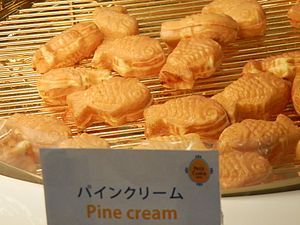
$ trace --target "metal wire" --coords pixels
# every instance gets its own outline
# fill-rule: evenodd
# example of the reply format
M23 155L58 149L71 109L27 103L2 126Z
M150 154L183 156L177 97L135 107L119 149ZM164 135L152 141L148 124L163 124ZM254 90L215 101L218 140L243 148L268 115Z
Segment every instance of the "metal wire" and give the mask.
M187 15L200 12L203 6L210 2L206 0L158 0L154 1L144 0L95 1L91 0L65 0L63 1L49 1L34 3L32 7L20 10L17 14L9 16L7 20L0 21L0 118L5 118L15 113L21 112L54 114L59 117L63 114L64 107L49 107L44 105L38 94L36 87L36 82L39 76L31 67L31 61L33 52L52 37L58 34L75 23L81 21L90 21L93 10L98 6L123 5L128 9L129 13L137 18L142 35L147 35L159 39L160 23L181 18ZM291 27L286 15L288 10L295 1L277 0L259 0L267 14L267 34L263 37L247 40L240 40L224 48L225 60L219 71L212 77L197 81L193 90L181 91L168 90L162 87L157 78L141 80L150 88L156 103L160 103L176 97L194 94L202 94L206 96L210 96L217 93L239 77L243 66L247 60L261 58L289 51L300 50L300 31ZM92 133L103 137L109 141L113 148L127 148L135 145L143 139L144 123L143 120L115 128L104 124L96 124L86 129L86 133ZM290 104L284 113L290 117L296 124L300 124L300 118ZM73 134L77 133L76 127L71 123Z

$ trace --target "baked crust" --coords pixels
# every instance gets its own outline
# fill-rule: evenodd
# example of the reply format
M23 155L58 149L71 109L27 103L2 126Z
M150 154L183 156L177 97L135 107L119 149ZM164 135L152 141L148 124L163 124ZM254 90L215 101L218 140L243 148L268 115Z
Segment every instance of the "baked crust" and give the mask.
M127 77L142 77L157 76L161 68L165 62L165 55L159 41L155 39L145 36L126 36L128 37L118 38L119 39L105 41L96 51L92 61L92 66L99 68L104 68L113 70L117 72L122 76Z
M161 31L160 35L162 40L166 42L170 47L174 48L182 38L195 37L201 37L210 38L216 41L222 45L225 45L229 43L234 42L237 38L238 31L239 27L235 20L233 20L230 16L223 14L207 13L209 14L202 14L194 14L177 21L163 22L161 26Z
M297 143L300 138L300 130L289 118L284 115L280 114L275 121L269 121L249 119L244 120L239 123L235 123L225 129L220 136L219 141L219 151L228 151L237 150L245 152L257 152L269 160L273 164L282 162L292 155L295 155L295 151Z
M90 86L98 84L102 80L108 78L110 74L109 70L94 69L81 67L73 68L75 67L68 67L64 68L53 69L46 73L41 76L37 82L37 86L39 93L41 97L47 104L52 105L66 105L66 96L74 92L84 90L90 87Z
M103 39L103 35L97 27L93 22L81 22L66 30L51 39L45 44L40 47L35 53L32 60L33 68L39 73L45 73L52 69L57 68L72 66L84 59L92 56L97 47L102 43Z
M221 46L216 42L214 40L200 37L193 37L181 39L177 46L173 51L168 57L166 63L162 68L159 75L159 79L164 86L168 88L181 89L192 89L196 80L202 78L206 78L211 76L217 69L220 65L223 58L223 54Z
M209 4L202 9L202 14L211 13L223 13L227 15L232 17L239 25L239 36L242 38L247 38L264 35L266 30L266 16L264 11L260 4L255 0L215 0Z
M112 78L106 80L102 80L99 84L91 86L91 87L84 91L78 91L67 96L67 102L70 113L79 128L84 128L95 122L105 122L113 126L121 125L131 121L135 121L143 117L143 110L152 103L152 96L146 86L141 83L135 78L112 77Z
M199 134L201 138L208 139L217 139L222 131L230 124L226 112L220 104L212 99L206 98L199 95L194 95L170 100L164 103L165 104L154 105L146 109L144 113L145 121L145 134L148 138L156 136L177 135L183 135L189 133L195 133Z
M219 102L225 109L230 119L231 123L239 122L245 119L261 119L266 120L270 119L272 115L280 114L284 110L290 99L291 90L290 86L290 82L277 77L270 73L261 73L249 74L245 74L228 86L221 92L213 96L212 98Z

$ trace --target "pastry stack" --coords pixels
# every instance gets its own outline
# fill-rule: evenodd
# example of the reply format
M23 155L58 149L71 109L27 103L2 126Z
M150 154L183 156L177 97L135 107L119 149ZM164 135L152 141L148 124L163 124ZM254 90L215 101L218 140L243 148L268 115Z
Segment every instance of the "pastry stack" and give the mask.
M300 129L287 117L281 114L292 98L297 113L300 113L300 85L299 60L300 52L290 52L258 60L250 60L244 67L240 78L229 85L221 92L209 98L199 95L193 95L175 98L161 104L153 104L153 97L150 90L143 84L142 79L157 77L165 89L193 89L195 81L213 76L220 66L224 57L223 48L239 39L246 39L264 35L266 31L266 18L264 10L256 0L214 0L199 12L176 21L162 22L160 38L162 42L167 43L169 55L165 53L159 40L140 34L137 20L122 6L95 9L92 22L80 22L50 40L36 51L32 59L33 68L41 75L37 84L40 96L47 105L66 106L64 121L50 116L17 114L4 121L0 132L7 138L1 159L33 172L39 162L38 147L80 148L109 148L109 144L104 139L84 132L87 127L100 122L113 126L117 126L144 119L146 140L133 149L203 150L218 149L220 153L220 176L221 184L224 189L257 184L264 182L272 177L272 166L289 160L289 156L295 154L295 150L300 137ZM82 134L71 138L71 130L65 124L70 117ZM292 8L288 16L297 23L297 9ZM84 59L90 59L89 63L84 65L80 64ZM278 115L276 121L272 120L274 115Z

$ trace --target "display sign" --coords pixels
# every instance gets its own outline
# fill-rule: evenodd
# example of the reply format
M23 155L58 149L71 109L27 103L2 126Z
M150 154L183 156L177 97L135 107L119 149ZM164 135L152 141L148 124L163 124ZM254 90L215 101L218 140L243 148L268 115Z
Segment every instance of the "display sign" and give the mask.
M127 225L132 224L139 225L143 224L154 225L221 225L220 195L218 167L218 151L165 151L109 150L78 150L42 149L41 154L48 225L60 225L64 224L81 225Z

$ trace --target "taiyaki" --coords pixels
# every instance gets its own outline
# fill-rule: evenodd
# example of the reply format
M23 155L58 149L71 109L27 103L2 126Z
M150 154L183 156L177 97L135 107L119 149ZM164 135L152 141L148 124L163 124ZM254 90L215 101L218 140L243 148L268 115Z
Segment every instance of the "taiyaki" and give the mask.
M152 96L146 86L139 82L139 80L135 78L112 77L112 78L100 81L100 83L92 86L86 90L75 92L67 96L67 102L70 113L75 120L76 123L79 128L85 128L93 122L105 122L113 126L119 125L142 118L144 109L152 103Z
M52 69L57 68L72 66L84 59L92 56L96 49L101 44L103 39L103 35L98 28L93 22L81 22L66 30L51 39L45 44L40 47L35 53L32 60L33 68L39 73L45 73Z
M212 75L220 65L223 58L223 54L221 46L216 42L214 40L200 37L193 37L181 39L177 46L174 50L168 57L166 63L161 70L159 76L160 81L165 87L179 89L192 89L195 82L199 78L206 78Z
M92 61L92 66L99 68L111 69L117 72L122 76L127 77L138 77L157 76L161 68L165 62L165 56L162 48L159 41L155 39L145 36L126 36L128 37L118 38L119 39L105 41L96 51Z
M285 160L289 154L294 154L297 143L300 138L300 130L289 118L284 115L280 114L275 121L269 121L249 119L244 120L239 123L235 123L225 129L220 136L219 141L219 151L228 151L237 150L247 152L245 151L250 151L257 152L261 155L265 157L273 164L281 162Z
M28 148L32 149L32 152L36 161L39 161L39 147L51 147L55 146L59 143L71 136L71 132L69 128L60 120L52 116L45 115L27 114L15 114L6 120L5 126L21 138L27 142L22 142L22 148Z
M62 105L66 104L66 96L74 92L87 89L92 85L98 84L101 80L109 78L110 72L109 70L101 69L95 69L80 67L75 68L73 67L68 67L64 68L53 69L46 73L42 75L39 79L37 83L37 87L41 98L48 104L53 105Z
M134 149L138 149L159 150L207 150L209 149L202 140L201 140L199 135L194 133L191 133L187 134L181 135L159 136L150 138L145 141L139 145L134 147Z
M7 127L5 118L4 120L0 120L0 161L4 162L12 166L31 172L36 172L37 166L34 155L33 151L33 147L31 143L23 138L21 135L14 131L14 129Z
M264 35L266 28L266 18L265 13L263 9L259 3L255 0L215 0L209 4L202 9L202 14L213 13L223 13L233 18L239 25L239 36L243 38L253 37L258 36Z
M295 158L298 160L300 160L300 140L299 140L296 147L296 152L295 155L296 153Z
M237 39L238 29L239 27L235 20L234 21L231 17L224 14L218 14L212 13L206 14L197 14L191 15L177 21L163 22L161 26L161 31L160 35L162 40L166 42L170 47L175 47L182 38L191 37L193 36L210 38L214 40L223 45L233 42Z
M221 153L219 157L220 171L220 181L222 189L226 189L242 187L263 183L270 177L272 173L272 169L271 165L268 160L263 157L256 152L246 152L234 151L225 152Z
M279 78L269 73L257 73L255 74L245 74L228 86L221 92L213 96L212 98L219 102L225 109L230 119L231 123L239 122L245 119L268 119L272 116L282 112L290 100L290 82Z
M109 148L109 144L105 140L101 138L90 134L82 133L81 135L70 138L63 141L57 146L60 148L102 148Z
M127 9L121 6L114 6L112 7L100 7L95 10L93 16L93 20L98 27L104 35L105 39L112 39L119 38L132 35L136 35L139 33L137 20L133 17L127 14Z
M295 75L299 73L300 75L300 51L291 51L293 52L288 52L278 55L271 56L264 59L256 60L251 60L245 65L243 69L243 73L250 73L269 72L280 78L282 78L287 79L291 81L294 79Z
M195 133L199 134L201 138L208 139L217 139L222 131L230 124L226 112L220 104L212 99L211 99L198 95L193 96L183 97L169 100L163 104L155 105L151 106L145 110L144 114L145 120L145 133L146 137L174 135L183 135L189 133Z
M300 1L297 1L297 3L289 9L287 16L288 16L288 17L291 21L291 23L294 27L299 28L300 28Z
M295 78L293 82L292 91L292 101L296 112L300 115L300 72Z

